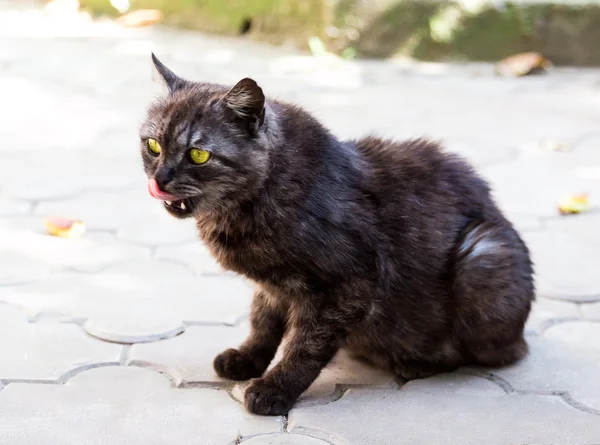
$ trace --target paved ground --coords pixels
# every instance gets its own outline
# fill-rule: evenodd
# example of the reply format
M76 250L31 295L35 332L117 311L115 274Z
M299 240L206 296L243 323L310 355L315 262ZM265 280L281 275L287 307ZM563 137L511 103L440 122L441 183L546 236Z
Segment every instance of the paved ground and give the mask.
M290 444L295 445L600 443L600 209L574 217L558 217L555 204L563 193L591 192L592 201L600 196L600 71L561 70L544 77L513 80L494 78L488 65L455 66L368 62L332 66L279 49L161 29L123 30L107 22L90 26L82 17L48 17L28 9L26 1L0 2L0 418L1 444ZM149 58L152 49L179 73L193 78L231 83L246 75L254 76L269 94L303 103L342 137L356 136L371 130L394 137L425 135L444 139L450 148L467 155L493 184L498 201L521 230L535 256L539 297L527 328L532 354L518 366L493 370L469 369L407 384L339 355L287 417L263 418L247 414L238 400L242 389L216 377L210 365L215 354L239 343L245 334L251 289L240 279L220 271L198 240L191 223L174 221L148 195L138 156L137 128L152 92ZM49 214L82 218L90 229L82 240L66 240L45 236L42 221Z

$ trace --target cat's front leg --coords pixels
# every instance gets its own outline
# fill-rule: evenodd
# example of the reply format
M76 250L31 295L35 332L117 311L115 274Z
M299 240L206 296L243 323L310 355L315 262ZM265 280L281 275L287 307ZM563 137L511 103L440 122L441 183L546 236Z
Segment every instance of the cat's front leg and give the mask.
M244 403L247 409L251 412L263 415L281 415L289 412L299 396L308 388L319 375L321 371L334 356L345 340L350 326L341 316L337 316L334 311L324 310L320 312L308 310L304 307L302 311L296 311L285 353L281 361L261 378L252 381L245 392Z
M238 349L228 349L216 357L213 363L214 370L220 377L232 380L245 380L261 376L267 368L275 355L285 332L285 321L282 308L278 306L275 298L262 289L258 289L254 294L250 319L251 325L251 334Z

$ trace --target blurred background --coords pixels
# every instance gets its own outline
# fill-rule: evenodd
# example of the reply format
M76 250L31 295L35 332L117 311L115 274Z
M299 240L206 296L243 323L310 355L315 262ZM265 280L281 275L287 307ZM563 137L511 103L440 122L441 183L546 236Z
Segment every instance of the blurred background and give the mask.
M151 51L176 73L191 80L233 84L243 77L253 77L270 97L296 102L312 112L341 139L374 133L393 138L430 137L468 158L492 185L495 198L530 246L536 264L538 299L526 328L533 354L515 370L498 371L496 382L505 379L519 393L549 395L535 406L514 396L508 406L479 420L485 439L470 442L470 398L442 413L457 443L487 443L487 420L506 417L506 425L534 415L520 443L594 443L594 428L580 427L571 411L544 423L546 402L559 393L582 415L600 414L599 362L600 278L600 210L600 0L570 1L249 0L0 0L0 420L0 443L94 443L86 430L71 428L72 419L84 419L102 432L108 422L118 426L118 443L190 443L200 436L207 443L234 443L234 437L288 429L287 417L275 424L249 417L235 401L240 393L231 382L220 381L211 369L213 356L245 338L252 290L243 280L221 270L198 240L193 221L175 221L148 195L139 153L138 129L149 103L160 90L151 82ZM364 397L380 397L368 388L398 389L395 379L342 356L334 361L304 398L304 419L295 424L346 438L313 409L345 409L354 406L334 403L350 387L367 388ZM148 370L161 372L174 387L199 389L181 396L194 407L173 420L170 415L186 402L172 397ZM384 414L371 418L373 443L398 443ZM142 423L150 439L139 439ZM152 442L162 434L171 441ZM426 443L442 443L448 435ZM434 434L438 427L419 429ZM400 393L389 390L388 401Z

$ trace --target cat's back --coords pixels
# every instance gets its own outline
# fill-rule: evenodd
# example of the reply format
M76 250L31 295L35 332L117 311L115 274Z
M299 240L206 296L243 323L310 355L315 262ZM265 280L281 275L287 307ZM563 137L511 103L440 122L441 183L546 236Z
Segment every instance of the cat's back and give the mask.
M475 218L495 209L488 184L478 175L470 164L462 157L446 150L437 142L425 139L417 139L398 141L370 136L354 142L357 151L369 166L371 184L385 209L386 205L399 206L396 210L403 211L411 210L420 213L432 214L443 212L446 220L454 214Z
M368 180L371 193L376 197L378 204L375 216L379 236L389 258L402 265L404 272L415 278L415 283L429 281L433 287L434 280L441 289L447 284L442 279L448 272L449 259L459 237L471 220L499 221L504 219L492 199L488 185L462 157L446 151L436 142L423 139L403 141L367 137L354 142L358 155L362 157L369 170Z

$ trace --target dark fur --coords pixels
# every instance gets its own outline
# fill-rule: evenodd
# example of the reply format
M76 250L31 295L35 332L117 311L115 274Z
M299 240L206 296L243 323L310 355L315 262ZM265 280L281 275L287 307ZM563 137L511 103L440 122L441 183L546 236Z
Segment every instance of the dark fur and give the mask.
M245 406L254 413L272 415L286 413L341 347L406 379L424 377L466 364L505 365L522 358L528 350L522 334L535 292L528 249L490 197L488 185L458 156L444 152L437 143L421 140L398 142L371 137L342 143L300 107L265 99L261 89L248 78L233 88L183 81L155 59L157 70L169 88L168 95L154 104L142 129L142 155L147 176L161 177L161 185L168 192L187 198L189 210L185 215L169 210L177 217L195 217L201 237L221 265L254 281L257 287L252 306L251 333L239 349L230 349L217 356L213 364L218 375L235 380L253 379L245 394ZM213 152L213 159L203 166L189 165L184 154L190 145L199 145ZM148 155L144 141L149 136L161 141L163 153L158 159ZM263 376L285 334L288 341L282 361Z

